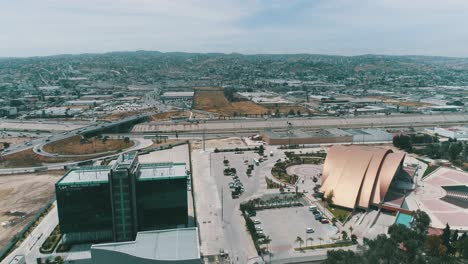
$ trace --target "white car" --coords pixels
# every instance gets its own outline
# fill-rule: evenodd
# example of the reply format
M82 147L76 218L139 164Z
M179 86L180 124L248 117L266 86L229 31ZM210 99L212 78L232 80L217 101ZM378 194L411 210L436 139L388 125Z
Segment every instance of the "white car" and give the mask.
M258 219L253 219L254 224L257 224L255 225L260 224L261 224L261 221Z
M311 228L307 228L306 231L306 233L314 233L315 231Z

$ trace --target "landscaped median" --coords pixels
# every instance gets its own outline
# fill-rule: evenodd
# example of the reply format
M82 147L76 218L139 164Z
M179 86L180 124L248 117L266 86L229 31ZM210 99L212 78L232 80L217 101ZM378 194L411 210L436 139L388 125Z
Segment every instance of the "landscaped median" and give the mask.
M62 234L61 234L59 225L57 225L49 236L44 242L41 246L39 251L44 254L48 254L52 253L60 241L62 237Z
M318 245L303 247L294 248L295 251L301 251L319 249L333 248L342 247L346 247L350 246L355 245L355 243L351 241L341 241L337 242L329 244Z

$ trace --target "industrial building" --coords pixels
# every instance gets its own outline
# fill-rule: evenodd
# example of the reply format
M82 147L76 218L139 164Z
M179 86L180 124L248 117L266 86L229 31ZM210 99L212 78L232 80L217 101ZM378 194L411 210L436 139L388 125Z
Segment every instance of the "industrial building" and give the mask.
M405 153L401 152L394 153L389 149L354 145L352 146L345 146L335 145L329 149L324 165L322 177L322 184L320 191L326 196L333 192L333 204L350 209L361 208L367 209L372 206L378 206L383 204L390 187L394 178L402 169Z
M437 134L444 137L461 140L465 140L468 139L468 127L453 127L447 128L435 127L433 131L430 131L434 134Z
M190 92L166 92L161 95L161 99L164 100L192 100L194 96L194 92L192 91L188 91Z
M136 152L121 154L113 166L104 166L82 167L70 170L56 184L56 193L60 228L66 243L76 243L106 241L112 241L117 242L134 240L139 231L157 230L172 228L184 228L188 226L188 199L187 188L188 174L185 163L154 163L140 164Z
M326 129L312 130L297 129L285 130L265 130L260 133L264 141L271 145L294 145L317 144L340 143L355 143L378 142L385 142L392 141L393 135L381 129L376 129L372 128L366 129L349 129L327 128Z

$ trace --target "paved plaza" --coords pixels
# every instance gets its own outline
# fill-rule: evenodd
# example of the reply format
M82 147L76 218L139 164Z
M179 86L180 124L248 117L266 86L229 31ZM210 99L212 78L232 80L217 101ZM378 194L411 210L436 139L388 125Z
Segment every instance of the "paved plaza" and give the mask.
M424 210L431 216L432 222L432 226L438 228L444 228L447 222L453 229L468 230L468 210L440 199L446 197L448 192L441 187L452 186L468 186L468 173L447 168L440 168L420 182L420 187L415 189L414 196L420 209Z

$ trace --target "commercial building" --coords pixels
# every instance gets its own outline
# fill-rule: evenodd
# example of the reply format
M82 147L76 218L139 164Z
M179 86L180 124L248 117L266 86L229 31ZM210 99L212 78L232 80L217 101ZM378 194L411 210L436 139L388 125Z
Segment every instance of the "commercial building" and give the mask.
M352 209L357 208L368 208L372 206L378 206L384 203L386 195L395 176L402 169L405 153L401 152L393 153L393 150L374 147L360 146L355 145L351 146L345 146L335 145L329 149L324 165L322 177L322 185L320 191L326 196L333 192L332 202L336 205Z
M75 243L105 241L130 241L135 239L137 232L142 231L187 227L188 219L188 204L187 185L188 175L185 163L157 163L139 164L137 153L126 153L121 155L113 166L103 166L83 167L70 170L56 185L56 193L59 219L61 231L64 236L64 241L68 243Z
M100 244L91 246L91 253L92 263L97 264L125 264L129 263L136 264L157 264L170 263L193 264L201 264L198 234L197 227L187 228L140 232L138 233L134 241Z

